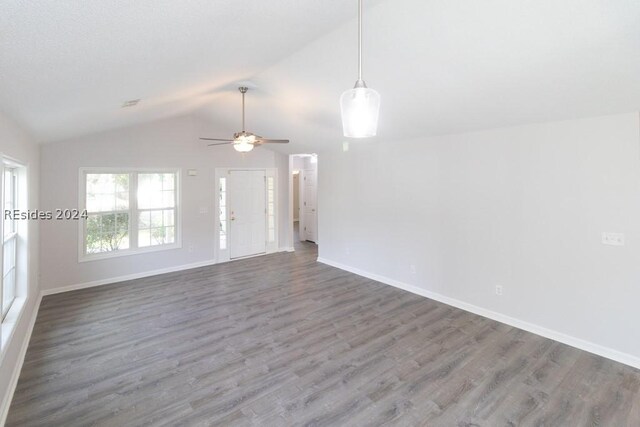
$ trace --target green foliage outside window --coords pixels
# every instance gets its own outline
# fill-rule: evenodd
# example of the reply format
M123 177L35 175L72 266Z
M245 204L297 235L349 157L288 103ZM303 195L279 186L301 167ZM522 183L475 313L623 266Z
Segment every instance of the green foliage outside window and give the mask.
M128 239L129 217L128 213L112 213L110 214L104 214L90 215L87 221L87 253L93 253L108 252L128 248Z

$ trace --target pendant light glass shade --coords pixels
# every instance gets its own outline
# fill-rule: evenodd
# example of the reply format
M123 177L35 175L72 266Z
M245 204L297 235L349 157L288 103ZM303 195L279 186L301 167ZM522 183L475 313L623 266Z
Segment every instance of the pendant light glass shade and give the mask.
M356 82L355 87L344 92L341 96L340 101L344 137L360 138L364 138L376 136L380 103L380 96L378 92L372 89L368 88L362 78L362 0L358 0L358 78Z
M357 87L344 91L340 99L343 130L344 137L363 138L376 136L380 103L380 96L378 92L365 86L361 87Z

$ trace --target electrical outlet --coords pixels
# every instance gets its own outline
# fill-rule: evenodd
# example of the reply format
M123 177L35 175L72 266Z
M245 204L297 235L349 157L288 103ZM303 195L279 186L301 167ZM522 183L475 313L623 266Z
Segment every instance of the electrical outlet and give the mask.
M194 252L195 247L193 246L195 245L189 245L188 248L188 252L190 253Z
M495 294L499 296L502 296L503 294L503 287L500 285L496 285L495 288Z
M416 267L415 265L411 264L409 268L412 275L416 275L417 272Z
M346 255L350 255L350 248L348 247L346 247L345 250Z
M622 233L603 232L602 235L602 244L606 245L623 246L624 244L624 234Z

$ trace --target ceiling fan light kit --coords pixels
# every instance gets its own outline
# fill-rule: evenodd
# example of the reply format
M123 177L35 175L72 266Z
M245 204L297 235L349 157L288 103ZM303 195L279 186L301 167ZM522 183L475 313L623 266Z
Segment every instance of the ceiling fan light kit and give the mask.
M216 141L220 141L215 143L209 144L209 146L222 145L227 145L232 144L234 149L239 152L244 153L252 151L254 147L267 143L288 143L290 140L283 140L267 139L249 132L245 131L245 95L248 90L245 86L238 87L238 89L242 95L242 131L235 133L233 139L225 139L201 137L200 140Z
M367 87L362 77L362 0L358 0L358 78L353 88L343 92L340 99L343 133L345 137L358 138L364 138L376 136L379 113L380 101L380 96L378 92L373 89Z
M236 151L241 152L248 152L254 149L255 137L254 135L240 135L235 138L233 142L233 147Z

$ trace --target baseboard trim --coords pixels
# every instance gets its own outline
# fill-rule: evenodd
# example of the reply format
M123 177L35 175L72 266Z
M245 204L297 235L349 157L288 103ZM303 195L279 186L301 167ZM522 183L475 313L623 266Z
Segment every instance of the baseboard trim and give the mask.
M550 329L490 310L433 292L380 275L372 273L334 261L319 256L317 261L324 264L404 290L481 316L521 329L606 358L640 369L640 358L623 352L606 347Z
M220 263L216 260L207 260L199 262L170 267L125 275L76 284L53 288L51 289L45 289L41 292L43 296L66 292L76 290L105 285L163 274L209 266ZM285 248L279 248L277 252L293 252L293 247L287 247ZM254 256L263 256L269 254L260 254ZM226 263L231 261L222 261ZM242 258L243 260L250 257Z
M87 288L110 284L158 275L208 266L218 263L214 260L207 260L204 261L176 266L120 276L119 276L82 283L60 287L49 289L44 289L42 292L42 296L60 293Z
M13 371L10 381L8 391L0 408L0 426L4 426L7 418L9 409L16 389L26 354L40 306L42 298L42 291L38 295L37 300L34 306L29 323L28 328L18 355L17 365Z

